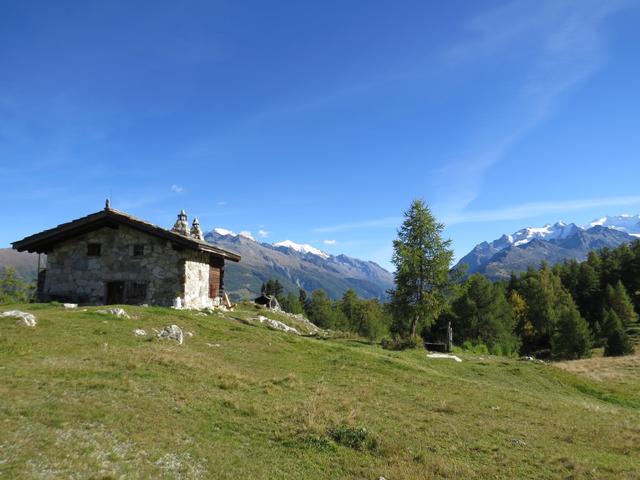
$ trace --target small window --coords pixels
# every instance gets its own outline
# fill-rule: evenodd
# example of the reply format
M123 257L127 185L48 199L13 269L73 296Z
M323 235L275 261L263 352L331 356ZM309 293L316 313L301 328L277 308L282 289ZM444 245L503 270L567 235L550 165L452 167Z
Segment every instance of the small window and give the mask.
M140 257L144 255L144 245L142 244L137 244L133 245L133 256L136 257Z
M89 243L87 246L87 255L90 256L100 256L101 254L101 244L97 243Z

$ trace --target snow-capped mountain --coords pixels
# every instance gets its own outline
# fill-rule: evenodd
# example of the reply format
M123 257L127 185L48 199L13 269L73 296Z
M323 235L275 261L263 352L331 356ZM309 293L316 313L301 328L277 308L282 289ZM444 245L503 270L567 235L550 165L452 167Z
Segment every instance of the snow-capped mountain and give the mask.
M633 236L640 237L640 215L634 215L622 214L624 215L612 216L605 216L594 221L588 224L585 228L589 228L595 226L601 226L621 231L629 234Z
M469 274L479 272L493 278L505 278L513 271L523 271L529 266L537 266L543 260L553 264L568 259L584 260L590 251L606 247L613 247L633 241L635 237L640 237L640 215L621 215L619 216L608 216L595 220L584 227L580 227L573 223L558 222L554 224L547 224L541 227L528 227L511 234L506 234L491 242L482 242L460 260L458 265L467 264Z
M213 232L221 236L226 236L235 237L239 236L250 239L251 240L256 241L255 239L250 232L246 231L241 231L241 232L237 234L234 232L230 230L222 228L214 228Z
M539 239L548 240L560 238L566 238L576 231L579 227L572 223L568 224L561 221L551 225L552 224L547 224L542 227L528 227L520 230L511 235L506 236L509 242L505 247L511 245L523 245L535 239Z
M315 255L325 259L330 257L330 255L308 244L298 244L290 240L286 240L284 241L272 244L275 247L279 247L287 249L291 249L297 252Z
M310 292L318 288L324 289L331 298L339 298L347 289L352 288L363 298L384 298L388 289L393 285L393 275L373 262L360 260L342 255L331 255L308 244L299 244L290 240L270 244L257 241L247 232L236 233L222 228L217 228L205 234L206 240L223 248L239 253L242 257L241 263L228 263L225 268L225 289L236 298L258 296L262 283L271 278L278 279L287 291L295 291L301 287Z
M271 244L273 247L293 250L300 253L316 255L324 259L329 258L330 255L308 244L299 244L289 240L286 240ZM240 236L256 242L256 239L247 231L243 231L237 234L230 230L217 227L211 233L224 237L235 237Z

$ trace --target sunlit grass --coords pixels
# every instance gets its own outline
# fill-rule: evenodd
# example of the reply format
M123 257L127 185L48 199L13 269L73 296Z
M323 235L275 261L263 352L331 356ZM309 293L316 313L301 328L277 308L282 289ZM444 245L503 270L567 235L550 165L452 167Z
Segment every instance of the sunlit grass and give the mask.
M156 308L123 307L134 317L128 320L94 313L94 309L63 310L60 306L24 305L15 307L36 314L39 324L34 328L20 326L10 318L0 318L0 478L379 478L562 478L637 478L640 461L640 380L626 361L608 363L602 374L592 374L597 367L575 362L570 370L485 355L462 355L463 363L427 358L422 350L392 352L354 340L324 340L278 332L250 323L260 312L248 306L220 315ZM150 332L173 323L191 333L182 345L150 336L137 338L132 331L138 327Z

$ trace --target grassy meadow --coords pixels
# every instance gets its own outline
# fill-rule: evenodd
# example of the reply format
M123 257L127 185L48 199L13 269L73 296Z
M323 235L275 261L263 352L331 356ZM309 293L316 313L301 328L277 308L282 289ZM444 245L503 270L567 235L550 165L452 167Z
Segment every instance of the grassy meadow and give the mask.
M264 479L331 479L496 478L640 478L640 357L600 358L548 365L486 355L460 354L462 362L427 358L424 350L392 352L358 339L318 338L271 330L251 320L259 315L278 316L243 305L237 311L206 315L161 308L123 307L133 316L129 320L94 312L101 307L67 310L58 305L4 305L0 310L17 309L35 314L39 323L34 328L18 325L14 318L0 318L0 479L239 478ZM183 343L133 335L134 329L157 330L174 323L189 333Z

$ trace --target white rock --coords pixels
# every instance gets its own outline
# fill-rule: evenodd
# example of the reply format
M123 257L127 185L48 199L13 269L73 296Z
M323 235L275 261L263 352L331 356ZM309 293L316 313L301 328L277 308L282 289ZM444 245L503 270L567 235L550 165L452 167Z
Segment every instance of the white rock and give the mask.
M130 318L129 314L123 309L121 308L110 308L112 309L97 310L96 313L103 314L109 314L114 315L121 318Z
M206 343L207 346L212 347L221 347L221 344L215 343L217 344Z
M292 327L290 327L282 322L276 320L270 319L261 315L256 318L261 323L266 323L267 326L274 329L292 333L299 335L300 334L298 330Z
M184 344L183 343L184 338L182 329L176 325L171 325L165 327L158 335L159 338L166 338L171 339L176 341L180 344Z
M135 335L138 336L146 336L147 334L145 330L143 329L135 329L134 332Z
M193 332L188 331L187 333L186 331L186 336L191 337L193 337L194 333L193 335Z
M458 356L450 354L440 353L432 353L427 355L428 358L450 359L451 359L457 362L462 362L462 361Z
M35 327L37 323L36 318L33 314L16 310L12 310L10 311L2 312L0 315L2 317L12 317L18 319L18 323L30 327Z
M63 308L68 309L74 309L78 307L78 304L72 303L64 303L62 304Z
M173 307L171 308L178 309L182 309L183 305L182 299L180 297L176 297L173 302Z

